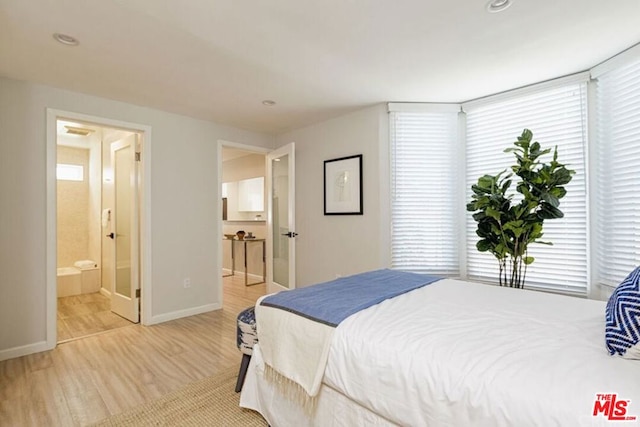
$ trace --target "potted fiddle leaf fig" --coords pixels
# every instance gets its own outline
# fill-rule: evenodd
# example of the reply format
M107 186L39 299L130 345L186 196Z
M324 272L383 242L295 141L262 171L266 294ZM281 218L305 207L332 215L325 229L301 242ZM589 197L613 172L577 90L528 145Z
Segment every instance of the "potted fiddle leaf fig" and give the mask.
M541 241L544 221L564 217L563 212L559 209L560 201L566 194L565 185L571 181L575 171L567 169L564 165L558 162L558 151L555 147L551 163L542 162L542 157L550 153L552 149L542 149L538 142L532 142L533 135L530 130L525 129L511 148L507 148L504 152L513 152L517 161L511 168L511 173L504 170L496 175L485 175L479 178L477 184L471 186L473 194L471 202L467 204L467 211L473 212L473 218L477 223L476 234L480 237L475 247L482 252L491 252L499 263L499 285L523 289L528 265L535 261L527 252L529 243L538 243L550 245L553 243ZM510 189L515 180L517 194L509 194Z

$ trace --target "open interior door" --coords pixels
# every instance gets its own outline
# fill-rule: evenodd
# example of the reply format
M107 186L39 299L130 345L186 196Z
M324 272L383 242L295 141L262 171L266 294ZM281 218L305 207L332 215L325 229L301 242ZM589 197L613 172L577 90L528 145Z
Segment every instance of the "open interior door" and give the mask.
M113 261L111 296L111 311L135 323L139 323L139 275L138 271L139 261L139 250L138 227L139 223L138 206L138 165L136 153L139 135L133 134L111 144L111 165L113 169L114 193L114 199L112 217L112 232L108 235L113 241Z
M295 288L295 238L297 234L295 230L295 146L293 142L272 152L267 155L267 187L268 191L267 204L267 243L267 293Z

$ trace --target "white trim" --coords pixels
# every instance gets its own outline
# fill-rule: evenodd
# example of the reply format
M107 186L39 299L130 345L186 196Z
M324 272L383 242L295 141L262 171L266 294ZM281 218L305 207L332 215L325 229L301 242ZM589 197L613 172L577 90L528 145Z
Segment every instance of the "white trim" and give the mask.
M549 89L576 83L588 82L590 79L590 71L581 72L534 84L479 98L461 103L462 109L467 112L485 105L505 101L510 99L517 98Z
M149 160L151 156L151 134L152 130L151 126L50 108L46 108L46 115L47 126L46 131L46 245L46 348L37 347L40 351L49 350L55 348L57 341L57 284L56 276L57 254L57 231L56 214L57 208L56 185L56 174L57 134L56 121L60 118L102 126L132 131L141 134L142 140L141 147L143 154L141 163L142 173L142 181L140 185L141 196L140 228L141 272L140 285L142 289L141 308L141 324L148 325L152 317L152 290L151 273L152 269L151 242L151 166Z
M466 207L467 201L465 197L458 197L458 243L459 276L465 281L467 278L467 238L466 234L467 224L467 212ZM463 110L458 113L458 138L457 142L458 162L458 184L459 188L465 188L467 184L467 160L466 156L467 124L466 122L467 116Z
M52 349L47 341L41 341L32 344L0 350L0 361L2 361L19 357L35 353L46 351Z
M291 147L289 153L288 200L289 207L288 205L289 232L296 232L296 222L295 213L296 209L295 202L296 175L295 148L295 143L293 141L286 145ZM289 238L289 262L290 266L289 271L289 289L293 289L297 288L296 278L297 274L296 267L296 236Z
M380 268L391 268L391 207L391 182L392 178L391 173L391 128L389 119L385 119L384 114L381 108L378 130L379 147L378 151L379 159L379 185L378 189L379 205L379 217L380 235L379 244Z
M387 112L405 112L428 113L438 113L455 112L459 111L461 107L461 103L418 103L420 102L412 103L399 103L391 102L387 104Z
M39 344L25 346L20 348L28 348L36 352L54 349L57 342L57 212L57 185L56 174L57 152L57 128L56 124L57 118L60 114L57 110L47 109L46 114L47 125L46 130L46 256L46 300L45 308L46 330L45 344L44 348Z
M609 59L591 68L590 72L591 78L595 79L608 72L619 68L636 61L640 60L640 43L639 43L623 51Z
M597 251L593 249L598 247L598 235L597 231L600 214L598 210L597 196L591 196L592 191L597 191L597 182L598 178L597 167L599 161L598 156L598 146L595 140L597 133L597 86L595 81L592 80L587 83L587 92L586 96L587 108L587 127L585 158L585 170L587 171L586 190L586 203L587 209L586 213L587 227L587 276L586 291L588 299L598 299L600 292L599 288L594 287L593 278L598 277L597 272L598 264L596 261Z
M220 303L216 303L212 304L207 304L202 306L165 313L151 317L150 321L145 324L150 325L157 324L186 317L205 313L221 309L223 305Z

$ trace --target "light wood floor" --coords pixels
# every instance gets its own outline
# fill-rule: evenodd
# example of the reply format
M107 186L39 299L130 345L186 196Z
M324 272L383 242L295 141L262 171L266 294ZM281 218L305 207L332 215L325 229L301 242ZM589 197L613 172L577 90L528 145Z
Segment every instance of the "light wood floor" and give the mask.
M236 346L236 317L238 312L254 303L265 291L265 284L245 287L242 276L232 276L224 279L224 309L218 311L176 320L152 326L131 325L82 339L60 344L54 350L0 362L0 426L81 426L93 423L130 408L155 399L187 384L239 364L241 356Z
M63 297L58 298L57 319L57 335L58 343L126 326L131 325L131 322L111 312L111 303L109 298L97 292L98 293L85 294Z

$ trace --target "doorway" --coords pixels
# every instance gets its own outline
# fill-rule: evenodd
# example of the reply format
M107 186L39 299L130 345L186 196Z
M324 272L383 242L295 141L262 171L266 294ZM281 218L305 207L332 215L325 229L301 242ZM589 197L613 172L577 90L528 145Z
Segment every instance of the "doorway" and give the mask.
M266 293L267 266L266 261L267 250L266 201L266 154L270 150L222 141L219 144L219 170L221 219L219 226L222 235L221 252L222 300L231 304L236 298L224 298L229 296L256 299ZM229 307L238 311L247 307Z
M224 302L224 296L230 293L251 296L257 292L261 295L287 289L295 289L295 243L297 234L295 230L295 146L293 142L274 150L250 146L224 141L218 141L218 174L220 220L219 227L221 234L219 266L223 281L219 298ZM258 175L261 179L262 194L259 213L250 209L238 209L239 203L231 199L240 197L234 192L242 192L241 187L235 180L254 180ZM243 158L250 164L256 165L251 172L242 174L247 166L242 165ZM255 269L262 267L262 276L252 273L250 265ZM250 231L255 238L263 241L245 240ZM238 276L236 271L239 265L242 270ZM259 227L258 235L252 231ZM248 159L258 156L253 162ZM252 246L254 252L249 252Z
M131 127L97 118L48 110L48 169L54 169L48 175L48 224L55 233L48 233L48 246L49 262L47 309L47 342L50 346L140 322L142 259L141 255L142 218L139 213L147 194L143 192L142 148L146 131L144 127Z

